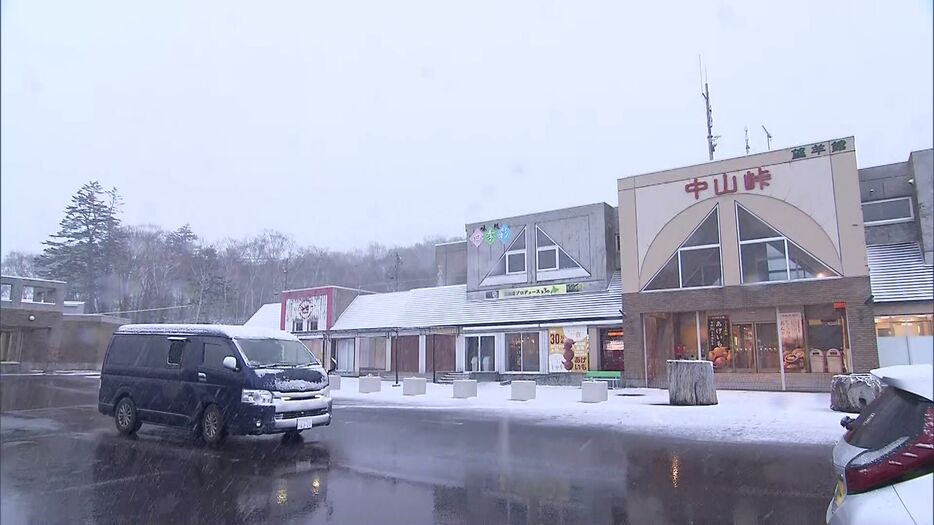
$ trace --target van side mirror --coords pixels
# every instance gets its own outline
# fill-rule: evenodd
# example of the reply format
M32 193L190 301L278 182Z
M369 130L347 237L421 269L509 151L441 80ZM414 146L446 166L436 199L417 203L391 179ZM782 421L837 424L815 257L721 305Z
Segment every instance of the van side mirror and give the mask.
M225 356L221 364L226 368L232 371L238 371L237 362L234 356Z

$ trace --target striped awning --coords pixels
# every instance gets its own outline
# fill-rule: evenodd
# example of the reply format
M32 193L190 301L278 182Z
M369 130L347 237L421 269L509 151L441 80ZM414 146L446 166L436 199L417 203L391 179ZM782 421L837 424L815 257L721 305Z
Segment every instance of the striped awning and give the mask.
M867 246L867 254L873 298L875 302L919 301L934 301L934 266L926 265L918 242L874 245Z

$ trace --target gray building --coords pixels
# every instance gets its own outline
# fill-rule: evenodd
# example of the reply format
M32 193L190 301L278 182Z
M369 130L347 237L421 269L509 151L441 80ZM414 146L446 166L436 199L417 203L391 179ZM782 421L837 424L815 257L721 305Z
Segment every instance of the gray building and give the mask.
M122 318L97 314L83 314L83 303L64 300L66 283L58 281L10 276L1 276L0 281L0 365L4 372L37 369L99 369L111 335L115 329L130 320Z
M878 345L880 365L931 363L934 344L934 236L934 161L934 149L911 152L908 161L860 169L859 178Z

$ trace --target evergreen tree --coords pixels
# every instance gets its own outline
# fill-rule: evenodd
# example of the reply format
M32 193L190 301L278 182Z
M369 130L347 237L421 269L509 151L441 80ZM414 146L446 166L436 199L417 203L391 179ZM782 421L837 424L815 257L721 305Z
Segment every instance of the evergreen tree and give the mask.
M83 185L73 197L65 210L65 215L60 224L60 231L44 242L45 248L37 261L43 277L67 281L69 288L69 296L74 299L85 301L85 309L90 313L102 311L102 307L112 306L114 297L108 292L107 279L112 275L116 263L126 250L126 242L118 216L120 199L116 189L104 190L98 181L92 181ZM103 304L102 296L108 304Z

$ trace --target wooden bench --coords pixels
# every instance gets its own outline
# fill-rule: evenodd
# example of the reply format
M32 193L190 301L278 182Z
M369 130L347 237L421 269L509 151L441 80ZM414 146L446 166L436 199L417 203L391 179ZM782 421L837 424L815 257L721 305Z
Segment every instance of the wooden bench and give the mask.
M589 371L585 373L585 379L590 380L604 381L608 383L607 385L609 389L619 388L622 373L618 371Z

